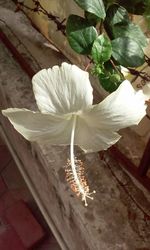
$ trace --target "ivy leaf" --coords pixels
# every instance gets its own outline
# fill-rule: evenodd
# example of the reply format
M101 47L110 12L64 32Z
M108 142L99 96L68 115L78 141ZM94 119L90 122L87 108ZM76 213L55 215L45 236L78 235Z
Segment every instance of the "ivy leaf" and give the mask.
M115 4L111 5L107 11L106 20L105 18L105 23L110 26L113 26L120 23L125 24L127 24L130 20L129 21L129 16L127 10L121 6L117 5L118 4Z
M116 0L105 0L103 1L105 6L106 10L112 5L116 3Z
M91 49L94 41L97 37L97 33L96 29L87 22L87 20L79 16L75 15L70 15L67 21L66 30L67 38L70 45L73 50L80 54L85 54L87 55L91 53Z
M117 89L122 82L122 80L119 74L115 73L117 74L114 73L114 74L107 75L103 74L99 75L99 79L100 83L104 89L110 93L111 93Z
M85 11L84 15L90 25L91 23L92 26L96 26L97 23L100 22L101 18L97 17L97 16L89 12Z
M150 1L148 0L131 0L133 1L125 0L117 0L118 4L122 5L123 7L127 9L128 12L134 14L138 15L142 15L145 11L147 8L147 1Z
M95 63L102 63L108 61L110 58L112 53L112 49L110 40L103 34L101 35L94 41L91 54L92 54L92 59L93 59Z
M146 38L144 34L138 25L132 23L129 18L128 13L125 8L122 7L116 4L114 4L109 7L105 21L105 28L109 35L112 39L120 37L127 37L131 38L135 41L138 42L141 47L146 47L147 43Z
M94 64L94 67L91 72L92 74L97 76L101 85L104 89L110 93L116 90L123 81L124 79L124 78L120 71L119 73L119 68L118 66L114 67L110 61L108 61L103 64L104 65L98 64Z
M105 62L103 71L100 75L99 73L99 79L100 83L104 89L110 93L116 90L122 82L124 79L123 75L120 73L119 72L118 67L114 68L114 66L109 62L111 61Z
M115 38L122 37L127 37L131 38L138 43L139 43L139 45L143 48L147 46L147 42L146 37L138 25L131 23L130 23L126 25L114 25L113 30L112 28L113 33L113 37Z
M150 27L150 0L146 0L144 1L146 6L144 14L144 16L147 22L148 26L149 29Z
M115 25L126 25L130 22L128 13L126 9L121 6L118 5L118 4L114 4L110 6L107 11L106 16L104 23L105 30L106 30L108 34L111 39L115 38L113 33L113 29Z
M104 0L74 0L82 9L91 13L92 13L98 17L102 19L104 19L106 15L105 11L105 7L103 1Z
M113 40L112 43L112 55L115 60L121 65L127 67L137 67L142 65L145 61L144 57L144 53L141 47L137 42L132 39L128 37L120 37L118 38Z

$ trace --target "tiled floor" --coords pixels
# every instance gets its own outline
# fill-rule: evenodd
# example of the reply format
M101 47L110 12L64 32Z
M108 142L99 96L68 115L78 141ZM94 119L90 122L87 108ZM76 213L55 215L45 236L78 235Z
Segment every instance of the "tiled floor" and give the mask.
M21 175L4 142L0 136L0 247L2 245L4 249L0 248L1 250L10 250L9 241L10 239L11 243L11 247L13 247L12 245L16 246L16 248L11 248L17 250L29 249L22 244L22 242L18 241L18 237L14 229L16 226L19 230L19 234L24 233L25 229L18 226L22 225L19 220L17 223L14 213L20 208L23 214L25 213L25 217L30 211L33 216L30 220L32 221L32 226L26 229L30 230L32 235L33 225L37 220L37 229L34 233L34 238L37 239L41 237L40 243L36 244L32 249L37 250L61 250L52 234L48 228L41 214L34 201L32 196L25 183ZM5 219L9 215L9 219L11 223L6 225ZM27 240L32 246L33 237ZM7 225L6 235L3 231L5 224L5 230ZM43 231L45 236L43 239ZM5 243L5 247L3 246L3 242ZM27 211L25 210L27 205ZM15 224L13 226L10 224ZM34 222L34 218L36 219ZM17 215L18 218L18 212Z

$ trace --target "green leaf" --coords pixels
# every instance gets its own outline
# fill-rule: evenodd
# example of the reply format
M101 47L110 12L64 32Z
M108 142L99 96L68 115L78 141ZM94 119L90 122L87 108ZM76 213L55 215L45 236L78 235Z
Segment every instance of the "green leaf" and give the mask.
M96 26L97 23L100 22L101 18L100 18L93 14L89 12L85 11L84 15L85 13L85 18L89 21L87 22L93 26Z
M113 40L112 43L112 55L115 60L121 65L127 67L137 67L143 64L144 64L145 60L143 51L141 47L137 42L132 39L128 37L120 37L118 38Z
M150 5L150 1L148 0L131 0L133 1L129 0L115 0L116 3L122 6L130 13L138 15L142 15L149 9ZM104 3L108 1L109 3L109 0L104 0Z
M128 12L133 14L142 15L145 11L147 7L146 2L149 0L131 0L133 1L125 0L117 0L118 4L122 5L123 7L127 9Z
M109 61L104 64L104 68L102 74L99 75L99 79L100 83L105 90L111 93L112 92L116 90L122 82L124 79L123 74L122 76L121 71L119 74L119 70L117 66L116 65L115 69L111 62Z
M124 8L116 4L112 5L108 9L104 25L107 32L111 38L112 39L120 37L127 37L131 38L135 41L138 42L141 47L145 47L147 44L146 37L138 25L135 24L130 21L127 10Z
M111 5L107 11L107 13L105 21L108 24L106 25L112 26L120 23L125 24L127 24L130 20L129 21L129 16L127 10L121 6L117 5L118 4L115 4Z
M92 59L93 59L95 63L102 63L108 61L110 58L112 53L112 49L110 40L103 34L101 35L94 41L91 54L92 54Z
M91 13L92 13L98 17L102 19L104 19L106 15L105 11L105 7L103 1L104 0L74 0L82 9Z
M104 1L105 8L106 10L112 5L116 3L116 0L104 0L103 3Z
M113 33L113 29L115 25L126 25L130 22L129 18L128 13L125 8L122 8L124 7L117 5L119 4L114 4L110 6L107 11L106 16L104 23L104 26L107 33L112 40L114 38Z
M100 76L99 74L99 79L100 83L104 89L110 93L111 93L117 89L122 82L122 80L119 74L115 74L107 75L101 74Z
M95 28L88 23L86 19L83 18L76 15L70 15L67 21L66 30L67 38L70 45L73 50L80 54L85 54L87 55L91 53L91 49L94 41L97 37L97 32Z
M112 28L114 38L123 37L127 37L131 38L138 43L139 43L139 45L143 48L147 46L147 42L146 37L138 25L131 23L130 23L126 25L114 25L113 30Z
M150 0L145 0L145 4L146 6L144 14L144 16L147 22L148 28L150 28Z
M103 66L100 64L94 64L94 66L91 71L91 74L95 76L99 76L102 72L103 74Z
M104 65L96 64L95 64L93 69L92 70L92 74L97 76L102 87L107 91L111 93L111 92L115 91L122 82L124 79L123 75L119 71L119 67L114 67L110 61L108 61L103 64Z

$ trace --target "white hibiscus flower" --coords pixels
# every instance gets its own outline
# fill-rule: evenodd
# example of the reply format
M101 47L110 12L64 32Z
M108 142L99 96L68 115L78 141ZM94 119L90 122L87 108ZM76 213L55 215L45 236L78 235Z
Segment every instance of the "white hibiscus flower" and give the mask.
M105 150L119 140L121 136L116 132L125 127L138 124L145 114L145 110L146 108L143 94L141 90L137 92L134 90L129 81L125 80L119 87L117 90L108 96L99 104L93 105L93 91L89 79L89 74L76 66L65 63L62 63L61 67L55 66L50 69L43 69L34 76L32 81L33 85L33 89L37 104L40 112L34 112L26 109L10 108L2 111L3 115L7 117L13 125L15 129L25 137L28 141L47 141L52 144L65 145L70 144L70 163L77 188L78 186L78 191L87 206L86 199L87 197L91 198L89 190L82 187L77 172L76 160L74 156L74 145L78 145L86 152L93 152L103 150Z

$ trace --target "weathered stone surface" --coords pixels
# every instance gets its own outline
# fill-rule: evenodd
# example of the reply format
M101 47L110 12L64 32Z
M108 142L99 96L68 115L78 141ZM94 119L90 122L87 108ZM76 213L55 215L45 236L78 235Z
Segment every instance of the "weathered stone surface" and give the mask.
M150 219L149 215L150 199L146 191L124 172L119 164L106 153L106 157L109 164L107 164L100 159L98 154L92 154L84 155L80 149L76 147L76 155L85 162L87 177L91 190L95 189L97 191L94 201L89 201L89 206L85 208L82 203L71 190L65 179L64 168L69 152L68 147L53 146L27 142L17 133L6 119L1 115L0 120L9 140L16 152L23 165L23 168L27 175L29 180L34 187L42 205L46 210L50 219L54 222L58 232L63 241L63 249L76 250L131 250L150 249ZM22 107L37 110L32 92L30 80L14 60L3 44L0 44L0 105L1 109L8 107Z

